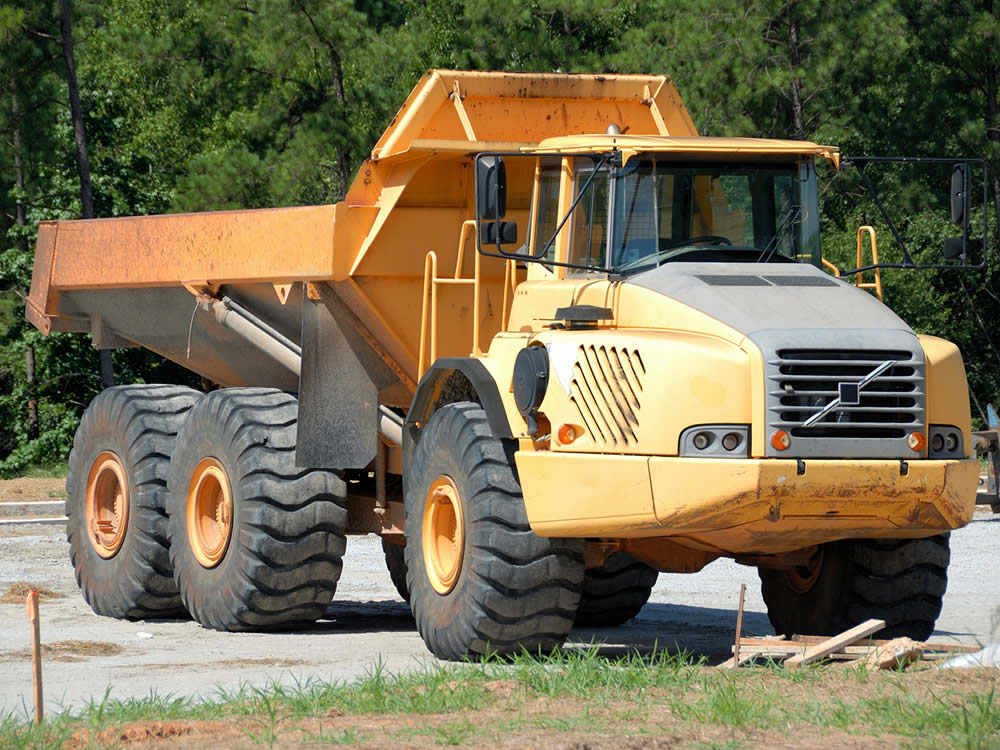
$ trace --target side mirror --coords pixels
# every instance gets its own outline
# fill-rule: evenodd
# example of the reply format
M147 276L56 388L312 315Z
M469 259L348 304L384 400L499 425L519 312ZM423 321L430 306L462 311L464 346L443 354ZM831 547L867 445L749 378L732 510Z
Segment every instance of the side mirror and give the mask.
M967 191L967 182L966 169L964 164L956 164L953 168L951 183L951 220L953 224L963 225L966 223L968 202Z
M499 156L484 156L476 159L476 207L477 217L481 220L492 221L502 219L506 212L506 191L507 187L505 165L503 158Z
M975 257L982 251L982 242L981 238L971 238L957 237L955 238L944 238L944 244L943 253L946 260L952 260L959 259L966 260L967 251Z
M953 238L944 238L943 255L946 260L952 260L964 258L965 254L965 242L963 237L957 237Z
M503 221L491 221L480 223L480 240L482 245L495 245L497 246L515 244L517 243L517 225L515 222Z

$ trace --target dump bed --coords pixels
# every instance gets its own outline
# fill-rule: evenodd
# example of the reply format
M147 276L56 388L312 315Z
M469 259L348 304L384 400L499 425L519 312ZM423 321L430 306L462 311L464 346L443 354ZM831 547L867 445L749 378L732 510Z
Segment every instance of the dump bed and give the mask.
M102 348L140 344L222 385L268 385L296 390L298 376L250 347L197 304L197 299L230 297L294 343L300 342L303 282L329 288L408 391L419 377L420 310L426 254L433 250L440 268L461 277L472 274L475 250L472 233L462 229L473 216L472 154L489 150L516 150L555 136L603 132L612 123L628 134L696 136L696 131L673 85L665 76L640 76L488 73L432 70L419 82L363 164L344 201L336 205L41 223L26 317L42 331L90 331ZM471 289L458 284L441 290L439 325L442 354L469 354L473 327ZM508 205L523 234L526 230L532 175L515 171L510 177ZM505 269L502 260L483 258L481 276L487 298L500 301ZM498 304L485 305L477 324L483 342L499 329L502 313Z

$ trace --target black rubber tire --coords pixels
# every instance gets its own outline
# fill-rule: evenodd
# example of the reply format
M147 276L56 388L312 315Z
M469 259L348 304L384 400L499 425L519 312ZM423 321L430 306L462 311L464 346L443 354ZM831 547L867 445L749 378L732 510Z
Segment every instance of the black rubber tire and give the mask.
M584 578L583 540L539 537L530 529L512 459L502 441L493 437L487 418L479 404L461 402L448 404L433 414L423 430L405 481L407 581L411 607L419 632L431 652L442 659L459 660L483 655L549 651L561 644L572 627ZM443 475L452 478L462 498L465 541L461 570L452 591L440 595L431 585L425 565L422 538L424 507L430 484Z
M175 577L185 607L200 624L216 630L239 631L276 629L321 618L334 595L346 546L346 484L333 470L303 469L295 465L297 398L272 388L231 388L208 393L192 410L179 436L169 475L169 488L176 508L171 514L169 532ZM187 491L197 465L205 457L214 457L224 468L232 488L232 530L228 547L215 567L203 567L193 554L186 524Z
M628 554L617 552L609 556L602 567L586 569L582 595L575 622L576 626L593 627L611 627L623 624L637 615L648 600L658 577L658 571Z
M846 540L824 545L822 567L815 583L810 590L800 593L791 588L783 571L760 569L761 589L771 623L778 634L835 635L871 618L884 620L887 626L876 635L880 638L908 637L917 640L926 640L931 635L940 612L947 584L947 570L950 554L948 533L928 538L911 540Z
M405 545L400 545L389 542L382 538L382 546L386 565L392 582L403 601L409 602L410 595L406 580L407 574L407 569L405 557Z
M172 574L167 541L167 472L179 427L201 394L191 388L169 385L128 385L112 387L100 393L87 408L74 437L66 486L67 538L75 576L84 598L97 614L119 618L142 619L186 616ZM86 479L96 458L104 451L113 451L121 460L129 487L129 509L127 525L120 549L111 559L99 556L89 538L85 509Z

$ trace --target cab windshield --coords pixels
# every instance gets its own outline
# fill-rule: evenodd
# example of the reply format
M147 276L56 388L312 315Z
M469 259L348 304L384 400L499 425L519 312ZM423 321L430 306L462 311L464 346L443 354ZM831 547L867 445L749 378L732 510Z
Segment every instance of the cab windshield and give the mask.
M605 268L617 274L637 273L668 262L819 262L819 230L816 211L815 180L811 162L784 164L681 164L650 156L634 158L618 170L579 158L574 172L575 192L579 199L570 224L570 263Z

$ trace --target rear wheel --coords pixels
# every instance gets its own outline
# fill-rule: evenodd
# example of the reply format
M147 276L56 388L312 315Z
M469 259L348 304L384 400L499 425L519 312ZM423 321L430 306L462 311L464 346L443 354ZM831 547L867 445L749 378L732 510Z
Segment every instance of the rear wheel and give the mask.
M778 634L801 634L834 635L871 618L884 620L887 626L877 635L885 639L904 636L923 641L932 634L947 585L947 571L950 555L948 533L929 538L909 540L847 540L821 545L809 564L787 571L759 569L763 596L771 623Z
M97 614L134 619L178 616L185 614L172 574L167 543L166 484L169 462L181 423L201 394L189 388L169 385L131 385L109 388L98 395L86 410L74 438L67 481L67 535L74 572L85 599Z
M573 624L584 576L583 541L543 538L531 532L514 469L501 441L493 437L486 415L477 404L462 402L441 407L427 422L405 479L407 580L411 607L420 633L429 649L438 657L456 660L489 652L502 654L552 649L562 643Z
M410 596L406 581L407 573L405 554L405 545L395 544L382 537L382 547L386 565L392 582L403 601L409 602Z
M647 602L658 577L658 573L655 569L627 554L619 552L610 555L603 566L586 570L581 601L577 613L575 624L579 626L606 627L621 625L636 616Z
M169 528L175 577L184 603L198 623L217 630L271 629L319 619L332 599L341 571L347 519L345 482L333 471L300 468L295 465L297 405L296 398L278 390L242 388L216 391L205 396L191 412L183 428L170 468L169 487L174 507Z

